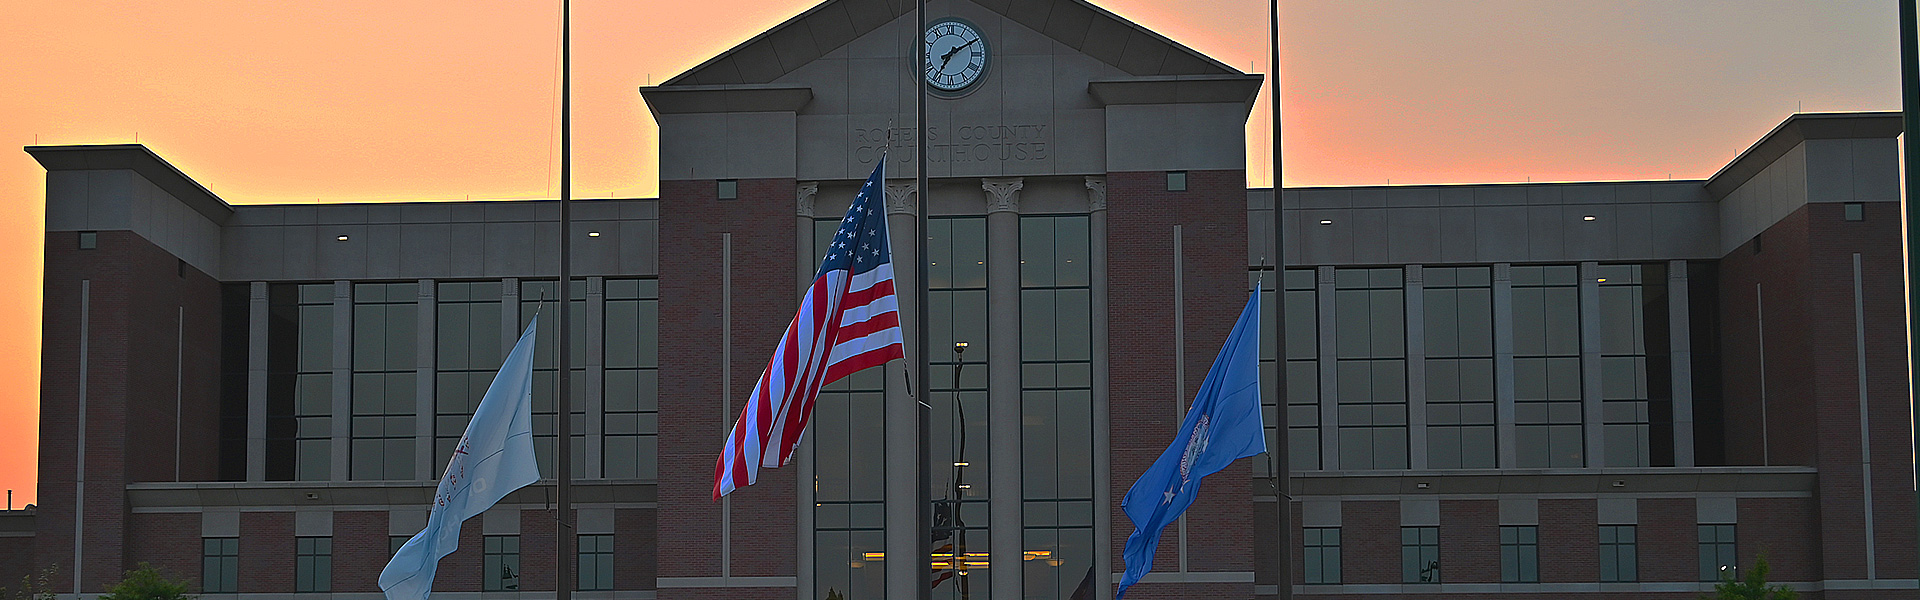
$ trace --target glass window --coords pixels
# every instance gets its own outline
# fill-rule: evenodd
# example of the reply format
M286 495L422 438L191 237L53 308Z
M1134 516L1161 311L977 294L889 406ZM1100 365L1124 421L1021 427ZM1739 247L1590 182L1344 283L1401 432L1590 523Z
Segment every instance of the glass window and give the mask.
M389 556L391 557L396 554L406 542L410 540L411 536L397 535L389 535Z
M1585 466L1580 355L1580 311L1578 299L1578 270L1576 265L1516 265L1511 268L1513 305L1515 365L1515 425L1518 466L1524 468L1565 468Z
M1637 554L1636 527L1632 525L1601 525L1599 529L1599 561L1601 582L1637 582Z
M483 542L482 583L482 591L513 591L519 589L520 566L519 561L519 540L517 535L502 535L500 536L484 536Z
M613 552L614 536L610 534L579 535L577 567L579 578L577 590L586 591L609 591L614 589L614 571Z
M315 284L273 284L269 285L267 442L266 475L269 480L325 481L331 479L334 334L333 283Z
M453 450L511 345L502 346L502 284L498 281L438 282L436 335L437 343L434 432L435 442L434 466L447 465ZM428 474L438 477L438 471Z
M203 538L202 571L201 584L203 593L237 593L238 538Z
M604 337L605 349L603 439L603 477L625 479L655 479L657 460L657 354L658 288L656 280L610 279L605 282Z
M356 480L409 480L415 478L416 400L418 393L416 382L417 317L419 310L418 283L360 283L354 285L353 325L353 368L350 433L350 478Z
M1671 466L1671 394L1668 315L1664 263L1600 266L1598 274L1600 325L1602 417L1605 466Z
M1539 583L1537 526L1501 526L1501 558L1503 583Z
M1428 432L1428 467L1436 469L1484 469L1497 467L1493 368L1491 283L1489 267L1432 267L1423 269L1424 289L1427 424Z
M1441 583L1439 555L1438 527L1402 527L1402 566L1404 583Z
M814 537L816 597L826 597L830 591L852 598L879 598L885 596L884 449L885 429L877 416L883 413L886 390L885 366L860 371L823 388L816 399L808 445L814 453L815 526ZM950 255L942 255L939 235L929 242L935 262L946 263L934 266L950 278L957 271L970 280L977 271L980 285L984 285L984 262L956 268ZM816 219L813 237L817 256L824 255L842 222L836 218ZM947 368L934 365L934 427L939 427L940 415L952 408L938 404L944 395L938 379ZM938 308L929 318L937 325L943 321Z
M1404 469L1408 467L1403 275L1401 268L1335 270L1335 308L1338 440L1340 469Z
M296 573L295 592L330 592L331 568L331 537L297 537L296 542L296 558L295 569Z
M1737 550L1734 524L1700 524L1698 528L1699 538L1699 556L1700 582L1715 582L1731 578L1737 578Z
M1093 563L1093 469L1091 361L1091 313L1089 220L1085 215L1064 216L1023 216L1020 220L1022 449L1023 534L1022 578L1028 598L1065 598L1076 589Z
M1277 430L1282 397L1277 388L1277 371L1280 363L1275 351L1273 329L1276 294L1285 293L1287 353L1285 360L1287 371L1285 403L1288 419L1289 461L1293 470L1321 470L1319 439L1318 324L1313 269L1289 269L1284 282L1274 283L1271 270L1255 270L1249 273L1249 289L1264 278L1260 366L1261 370L1263 413L1269 448L1278 448ZM1257 476L1273 476L1268 462L1257 461L1254 466Z
M543 473L554 473L555 438L557 434L557 405L558 327L556 299L560 297L555 281L521 280L519 331L523 330L544 307L554 311L536 334L536 349L533 372L533 425L535 452ZM585 346L586 336L586 280L576 278L568 288L572 314L581 317L572 319L569 337L570 354L571 438L570 459L573 478L585 478L587 399Z
M1341 553L1340 528L1305 528L1303 561L1305 570L1303 584L1341 584Z

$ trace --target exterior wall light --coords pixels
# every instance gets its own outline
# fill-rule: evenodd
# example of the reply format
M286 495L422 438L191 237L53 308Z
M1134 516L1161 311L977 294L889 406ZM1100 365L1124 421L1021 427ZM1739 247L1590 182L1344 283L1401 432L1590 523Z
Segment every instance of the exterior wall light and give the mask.
M601 233L597 231L591 231L586 234L590 237L600 237Z
M1324 225L1329 225L1333 224L1333 221L1329 219L1323 219L1319 221L1319 224Z
M1586 215L1582 217L1583 221L1594 221L1598 218L1594 215Z
M336 237L336 241L349 241L349 235L341 234Z

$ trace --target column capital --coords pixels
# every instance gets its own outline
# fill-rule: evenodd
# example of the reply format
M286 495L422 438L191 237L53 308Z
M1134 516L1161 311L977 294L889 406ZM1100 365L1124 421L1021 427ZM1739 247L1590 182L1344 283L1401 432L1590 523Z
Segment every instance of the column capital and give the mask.
M886 183L886 195L887 211L889 215L912 215L916 213L917 189L917 183L912 180L908 180L898 183Z
M1023 178L982 178L982 188L987 194L987 213L1004 212L1018 212L1018 192L1024 187Z
M1492 274L1493 281L1500 282L1511 282L1511 263L1497 263L1493 265Z
M1404 285L1411 287L1418 286L1423 286L1423 278L1422 267L1419 265L1408 265L1403 269L1404 275Z
M1089 212L1098 212L1107 210L1106 183L1104 177L1089 176L1085 178L1085 186L1088 191L1088 204Z
M814 199L818 191L818 182L808 182L796 185L796 216L806 218L814 218Z

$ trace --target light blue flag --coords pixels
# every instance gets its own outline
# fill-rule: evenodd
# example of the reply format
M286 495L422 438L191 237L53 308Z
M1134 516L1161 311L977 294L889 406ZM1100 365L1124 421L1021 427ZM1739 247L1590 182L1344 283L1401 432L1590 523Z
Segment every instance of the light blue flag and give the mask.
M425 600L430 593L439 560L456 550L461 522L485 511L511 492L540 480L532 439L532 366L538 317L535 317L514 347L479 404L438 485L426 527L403 545L380 574L379 585L389 600Z
M1221 470L1239 458L1257 455L1266 451L1260 407L1259 353L1259 289L1256 288L1195 398L1173 443L1144 473L1125 496L1121 507L1136 527L1128 539L1123 554L1127 570L1118 585L1116 600L1151 570L1153 558L1163 529L1187 509L1197 496L1201 478Z

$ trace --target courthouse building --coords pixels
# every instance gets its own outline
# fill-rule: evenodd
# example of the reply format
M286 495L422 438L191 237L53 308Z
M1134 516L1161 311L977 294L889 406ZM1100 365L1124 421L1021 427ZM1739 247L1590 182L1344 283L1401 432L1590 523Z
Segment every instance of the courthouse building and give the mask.
M542 330L535 412L538 452L551 476L555 419L572 418L576 512L556 516L548 483L522 489L462 529L460 549L439 565L437 599L550 598L557 543L577 544L579 598L911 599L921 578L912 557L930 552L964 567L934 597L1066 599L1089 577L1094 598L1111 598L1130 526L1118 499L1166 446L1254 283L1285 297L1286 342L1262 363L1288 383L1264 394L1270 432L1285 412L1291 465L1256 456L1211 477L1183 523L1167 528L1153 572L1128 598L1273 598L1286 568L1299 598L1692 598L1764 553L1776 580L1819 600L1912 598L1916 587L1915 510L1904 330L1897 113L1793 114L1707 180L1283 189L1285 270L1273 272L1273 190L1246 188L1245 122L1262 81L1080 0L935 0L923 35L907 1L830 0L638 96L660 124L660 197L576 202L572 281L558 285L558 205L551 201L264 205L219 196L142 145L27 147L47 172L39 506L0 517L0 583L54 565L58 592L97 595L142 561L187 578L209 599L377 598L376 577L394 547L423 526L436 477L500 360L542 302L572 302L573 415L556 415L554 331ZM901 290L930 285L932 396L911 399L901 363L863 372L823 392L799 458L717 503L710 499L715 457L856 187L879 160L889 160L886 196ZM958 505L966 542L916 529L919 411L931 413L932 496ZM924 38L933 48L926 190L913 185L915 65ZM913 235L927 235L932 271L919 280ZM924 201L933 218L919 234L912 213ZM1282 466L1294 494L1275 493Z

